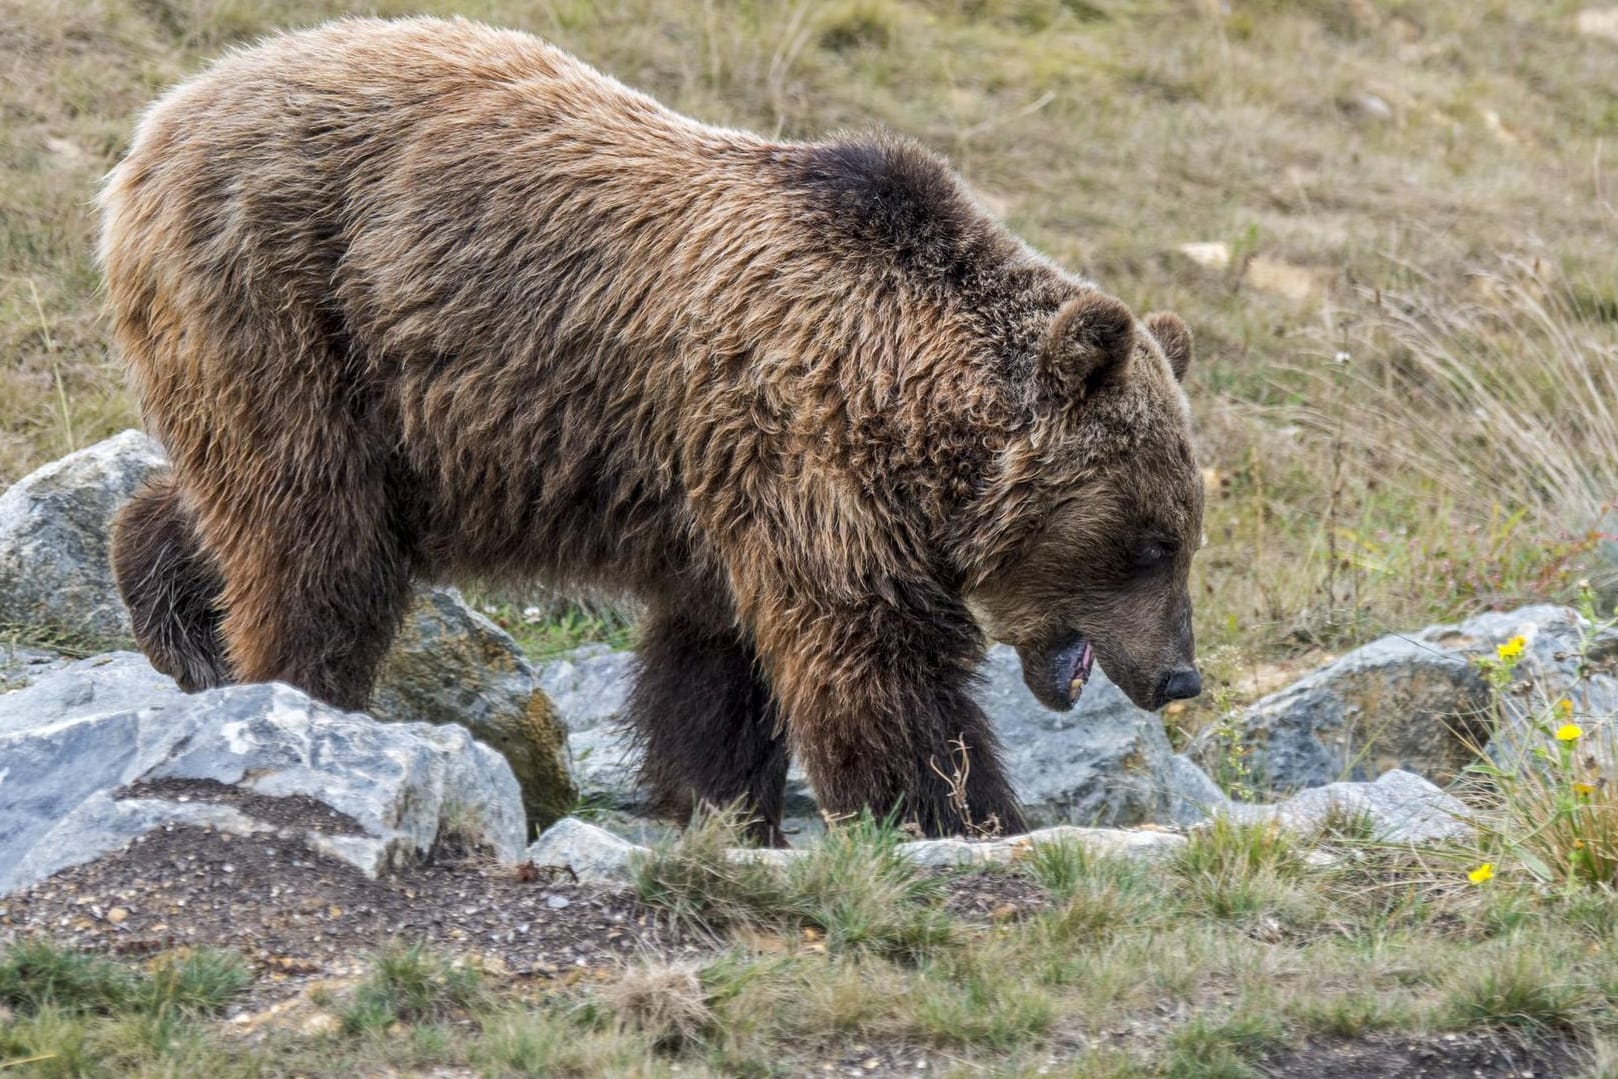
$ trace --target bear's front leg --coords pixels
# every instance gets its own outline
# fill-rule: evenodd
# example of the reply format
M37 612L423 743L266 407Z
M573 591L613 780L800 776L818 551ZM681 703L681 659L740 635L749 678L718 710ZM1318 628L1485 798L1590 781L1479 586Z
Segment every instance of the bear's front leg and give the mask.
M787 719L792 748L805 765L823 813L833 821L870 809L878 818L896 810L900 822L915 823L927 836L1013 834L1025 831L1023 818L999 758L997 739L969 691L982 651L981 636L959 605L925 604L919 609L879 602L836 611L786 604L757 628L758 646L776 698Z

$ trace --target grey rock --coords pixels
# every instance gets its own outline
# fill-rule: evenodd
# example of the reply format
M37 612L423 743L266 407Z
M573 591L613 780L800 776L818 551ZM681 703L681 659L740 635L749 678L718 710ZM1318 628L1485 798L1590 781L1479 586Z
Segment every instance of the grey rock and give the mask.
M1119 826L1149 822L1189 823L1206 818L1208 809L1222 803L1217 786L1190 760L1175 760L1158 715L1137 708L1098 670L1074 712L1059 714L1044 709L1028 694L1014 650L1000 645L990 651L977 697L1000 734L1013 783L1034 824L1074 823ZM623 728L623 693L633 670L633 657L590 644L542 666L541 677L567 729L570 767L586 805L630 812L645 807L636 783L640 751ZM807 778L796 764L789 774L786 807L788 816L812 817L817 813Z
M549 827L528 849L528 858L537 867L570 870L580 881L612 881L627 880L631 875L633 858L648 853L648 848L633 843L605 829L573 817L566 817Z
M627 720L627 704L637 661L633 653L614 650L607 645L596 643L574 649L538 665L539 683L551 700L560 722L570 733L620 726Z
M559 722L568 732L566 739L569 770L577 784L580 802L595 809L637 811L646 809L645 795L637 783L642 753L627 725L627 700L637 661L632 653L613 650L602 644L590 644L568 651L538 666L540 683L554 705ZM795 762L789 771L784 806L788 816L814 816L818 813L806 775Z
M1598 614L1608 614L1618 607L1618 508L1605 513L1596 526L1599 536L1594 553L1590 576L1592 585L1599 599L1600 607Z
M1516 758L1546 741L1545 720L1556 700L1571 699L1577 720L1618 714L1618 632L1594 628L1572 608L1538 604L1507 612L1488 612L1461 623L1431 626L1413 634L1382 637L1251 706L1236 719L1247 757L1261 788L1284 792L1345 780L1365 782L1393 768L1415 773L1440 784L1449 784L1477 759L1480 746L1497 761ZM1477 664L1479 660L1494 661L1499 647L1516 636L1525 642L1505 695L1497 702ZM1207 732L1193 744L1193 756L1212 768L1227 750Z
M1096 856L1154 861L1170 857L1187 846L1184 834L1152 830L1089 828L1067 825L1038 830L1019 836L983 840L949 839L923 840L902 844L897 851L916 865L929 868L958 868L1009 864L1029 858L1037 846L1058 844L1074 846ZM733 862L760 863L787 868L811 853L808 848L780 849L735 848L726 853Z
M1176 766L1160 717L1138 708L1097 668L1079 703L1068 713L1054 713L1041 706L1027 690L1015 651L1004 645L992 648L980 673L983 679L977 697L1001 739L1012 783L1033 825L1072 824L1118 827L1144 823L1202 819L1186 800L1174 793L1194 767L1188 761ZM1193 796L1205 796L1211 785L1204 776Z
M1597 773L1618 763L1618 732L1609 721L1618 711L1618 627L1597 628L1571 608L1543 605L1483 615L1456 626L1434 626L1422 632L1422 639L1453 649L1470 660L1494 658L1499 646L1514 637L1522 637L1525 646L1494 714L1495 728L1486 753L1494 763L1508 768L1541 767L1533 756L1540 747L1549 749L1553 758L1559 753L1552 731L1564 721L1554 706L1564 698L1572 703L1572 720L1586 730L1577 747L1580 761L1593 761Z
M569 769L577 786L581 803L593 808L629 811L645 809L645 797L638 785L641 752L629 733L616 726L600 726L570 734L567 739Z
M1081 827L1064 825L1034 831L1025 835L987 840L939 839L908 843L899 848L901 853L916 864L929 867L960 867L1011 863L1028 858L1036 846L1055 844L1073 845L1098 856L1151 860L1167 857L1183 848L1188 840L1182 835L1164 831Z
M1038 844L1073 844L1097 856L1157 860L1172 856L1187 844L1185 836L1164 831L1090 828L1059 826L1013 837L985 840L943 839L903 843L898 849L903 856L922 867L962 867L1009 864L1028 858ZM530 859L539 867L568 867L583 881L626 881L631 878L634 861L651 853L650 849L575 818L567 818L554 825L529 848ZM782 849L734 848L726 852L731 862L768 865L785 871L810 854L812 847Z
M1276 822L1281 826L1302 835L1316 835L1334 814L1342 818L1361 818L1369 823L1372 840L1385 843L1418 843L1463 838L1471 833L1470 812L1466 805L1416 774L1396 769L1384 773L1373 782L1338 782L1304 790L1283 802L1269 805L1229 805L1223 812L1242 823Z
M1425 641L1391 635L1371 643L1250 706L1239 719L1240 738L1255 783L1261 790L1290 791L1345 779L1365 780L1391 768L1409 769L1447 783L1476 757L1473 747L1486 741L1487 688L1477 670L1464 657ZM1192 754L1205 768L1214 769L1228 749L1207 732L1193 742Z
M1178 754L1171 758L1168 783L1172 799L1169 822L1182 825L1200 822L1212 816L1230 804L1231 798L1189 756Z
M77 647L129 647L133 644L128 616L114 587L109 560L109 527L112 515L165 460L155 443L139 432L127 431L35 470L0 496L0 622L11 628L22 626L39 639L60 639Z
M525 826L519 788L505 760L458 726L378 723L366 716L337 711L280 684L227 687L187 697L133 654L117 654L70 664L0 697L0 893L22 887L50 872L97 858L161 823L198 822L240 830L244 826L237 811L142 796L120 801L112 793L140 780L211 780L270 797L304 795L324 803L358 823L361 835L309 833L303 839L370 872L424 856L451 831L511 862L523 849Z
M115 512L167 460L159 444L137 431L126 431L32 473L0 497L0 630L17 623L34 639L123 648L135 648L127 613L116 590L108 560L110 526ZM422 587L380 671L371 711L379 718L398 722L459 723L506 756L520 782L530 822L538 828L569 811L577 796L566 770L564 740L534 669L508 635L469 608L454 589ZM27 673L0 654L0 689Z
M0 693L22 688L43 674L66 665L70 661L56 653L40 649L14 645L0 644Z
M539 675L510 636L468 606L454 588L418 588L415 600L381 669L368 711L385 721L460 724L505 756L518 780L530 826L537 831L569 812L579 796L566 765L564 735L551 702L541 687Z

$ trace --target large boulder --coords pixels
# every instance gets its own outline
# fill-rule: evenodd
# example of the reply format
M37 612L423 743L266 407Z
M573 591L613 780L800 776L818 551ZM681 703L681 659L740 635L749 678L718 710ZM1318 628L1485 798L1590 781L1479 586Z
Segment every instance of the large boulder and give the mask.
M569 812L579 796L565 761L566 743L551 702L540 686L537 673L510 636L468 606L454 589L421 588L380 673L369 711L379 719L404 722L457 723L505 756L520 784L529 825L539 830Z
M1236 726L1254 786L1284 793L1341 780L1367 780L1395 767L1447 782L1476 757L1476 747L1487 741L1488 690L1481 676L1465 657L1407 637L1391 636L1376 640L1244 710ZM1206 733L1193 743L1193 755L1211 771L1231 748Z
M1497 756L1509 743L1519 747L1542 737L1534 725L1558 699L1571 699L1577 716L1594 717L1618 713L1618 682L1612 670L1618 659L1618 632L1600 631L1570 608L1540 604L1508 612L1490 612L1457 624L1435 625L1410 635L1388 635L1348 654L1281 691L1264 698L1234 717L1240 745L1258 787L1284 793L1341 781L1367 781L1394 769L1415 773L1441 785L1453 781L1486 747ZM1524 645L1506 693L1497 701L1478 663L1497 658L1497 649L1520 636ZM1194 741L1192 754L1211 770L1232 750L1209 731Z
M570 733L622 725L626 718L629 695L637 663L636 657L630 652L616 651L603 643L583 645L542 662L537 672L540 685L552 702L561 721Z
M385 724L326 706L280 684L227 687L187 696L135 654L114 653L45 672L19 689L0 695L0 893L25 886L63 868L90 861L165 823L193 823L239 832L284 831L369 873L422 857L449 838L490 850L505 862L519 860L527 829L519 788L506 760L455 725Z
M135 647L128 616L116 589L108 559L110 525L115 511L167 460L158 444L140 432L129 430L34 472L0 497L0 629L12 629L41 644L65 643L80 651ZM370 711L378 719L401 722L459 723L506 756L521 785L531 827L538 829L566 813L578 796L566 770L564 738L535 671L509 636L470 608L453 589L421 587L382 668Z
M1186 823L1205 818L1219 792L1189 761L1176 762L1159 715L1137 707L1097 668L1072 712L1058 713L1044 708L1028 692L1015 651L1001 644L991 649L981 671L977 698L1000 737L1011 780L1033 826L1065 824L1123 828L1144 823Z
M1059 714L1044 709L1027 691L1014 650L1001 645L991 650L982 670L978 699L1001 736L1012 781L1033 823L1124 826L1148 822L1188 822L1202 819L1224 802L1222 793L1192 761L1174 756L1158 715L1138 709L1098 670L1074 712ZM645 807L636 783L640 749L624 730L625 706L634 668L634 656L589 644L542 664L539 675L566 729L571 767L586 805L634 811ZM787 815L808 816L815 811L807 780L795 767L788 778Z
M37 469L0 495L0 630L25 630L32 640L62 643L82 652L133 645L129 616L113 584L109 562L109 525L113 514L165 460L158 446L140 432L127 431Z

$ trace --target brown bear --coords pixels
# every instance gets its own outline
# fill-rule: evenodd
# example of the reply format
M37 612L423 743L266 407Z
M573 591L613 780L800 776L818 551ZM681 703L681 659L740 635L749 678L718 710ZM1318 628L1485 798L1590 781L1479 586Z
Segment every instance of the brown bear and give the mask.
M931 835L1023 823L971 686L989 635L1017 646L1030 690L1051 709L1070 707L1096 659L1133 700L1148 709L1197 692L1187 577L1200 536L1201 488L1180 380L1191 358L1190 333L1172 314L1137 321L1121 302L1035 253L987 216L944 162L902 139L777 142L688 120L526 34L427 19L341 21L233 53L158 101L105 186L101 250L119 343L173 469L123 511L114 537L116 574L146 654L190 690L230 680L284 680L340 707L361 708L415 578L525 578L630 591L646 602L632 707L651 795L670 814L741 801L760 839L776 842L789 751L800 756L827 815L893 810Z

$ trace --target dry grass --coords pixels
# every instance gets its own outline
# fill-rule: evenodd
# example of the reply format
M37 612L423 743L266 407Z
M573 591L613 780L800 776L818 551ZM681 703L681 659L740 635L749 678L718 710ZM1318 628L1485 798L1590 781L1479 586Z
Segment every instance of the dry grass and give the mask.
M1618 270L1612 259L1618 46L1575 32L1576 3L1535 0L1288 0L841 0L837 2L504 0L6 0L0 35L5 123L0 126L0 482L136 419L107 349L92 252L94 182L123 148L139 108L165 85L225 48L267 31L349 12L457 12L541 33L690 114L791 137L878 126L910 133L947 154L1017 232L1142 308L1179 309L1198 330L1201 359L1192 380L1205 463L1218 478L1199 570L1199 638L1264 659L1308 646L1335 647L1484 603L1561 594L1583 566L1590 512L1613 491L1611 395ZM1224 243L1228 263L1204 268L1178 251L1185 242Z

